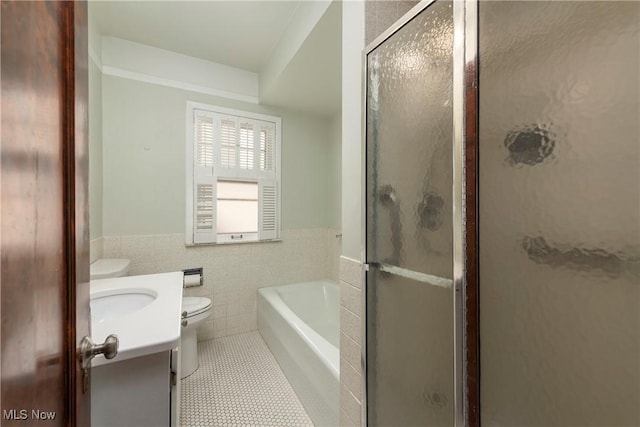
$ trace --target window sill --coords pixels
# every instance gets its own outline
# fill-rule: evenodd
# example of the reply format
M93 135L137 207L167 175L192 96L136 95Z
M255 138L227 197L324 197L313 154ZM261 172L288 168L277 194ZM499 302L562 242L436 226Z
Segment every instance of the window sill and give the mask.
M224 242L202 243L185 243L185 247L189 248L190 247L195 247L218 246L238 245L253 244L269 243L280 242L284 241L281 239L269 239L267 240L256 240L234 241Z

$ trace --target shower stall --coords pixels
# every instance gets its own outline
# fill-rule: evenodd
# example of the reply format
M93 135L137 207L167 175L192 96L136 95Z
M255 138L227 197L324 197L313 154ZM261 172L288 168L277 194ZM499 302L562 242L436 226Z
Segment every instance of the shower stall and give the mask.
M363 416L371 426L640 426L640 3L624 1L471 1L424 0L364 50L365 213L366 327L363 357L366 381Z

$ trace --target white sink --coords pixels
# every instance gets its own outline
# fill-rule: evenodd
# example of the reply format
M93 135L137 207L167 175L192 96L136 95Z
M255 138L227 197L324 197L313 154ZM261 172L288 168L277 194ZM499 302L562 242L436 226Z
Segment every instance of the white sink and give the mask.
M106 292L99 292L91 295L90 303L91 311L91 319L93 323L100 323L133 313L145 307L155 301L157 294L151 290L145 289L127 289L120 293Z
M90 281L91 333L91 337L94 342L101 343L111 334L116 334L119 339L119 350L115 358L107 360L101 354L92 359L92 368L137 357L168 351L176 348L180 344L181 321L181 312L183 272L174 272L150 275L129 276L96 280Z

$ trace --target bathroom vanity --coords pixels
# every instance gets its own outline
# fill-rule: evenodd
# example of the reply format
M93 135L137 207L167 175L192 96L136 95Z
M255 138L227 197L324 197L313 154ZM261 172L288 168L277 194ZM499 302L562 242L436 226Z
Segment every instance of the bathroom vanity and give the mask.
M93 358L91 372L91 408L92 426L97 427L115 426L166 427L177 426L179 419L180 371L179 348L183 276L182 272L169 273L98 280L91 282L92 334L94 341L101 342L110 334L116 334L119 339L119 350L115 358L108 360L101 356Z
M91 405L92 425L96 427L117 426L177 426L177 406L179 402L177 388L177 364L174 358L178 354L171 351L167 351L100 366L92 369Z

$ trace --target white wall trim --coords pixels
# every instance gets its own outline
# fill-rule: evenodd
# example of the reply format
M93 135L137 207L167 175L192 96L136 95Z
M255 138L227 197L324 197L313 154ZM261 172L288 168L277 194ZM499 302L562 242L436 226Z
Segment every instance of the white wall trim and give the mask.
M236 100L254 104L260 103L258 97L239 94L184 82L175 80L158 77L105 65L101 67L102 74L153 84L180 89L189 91Z
M364 226L362 218L363 146L362 111L363 55L365 37L365 6L363 1L344 1L342 20L343 24L342 53L342 201L342 214L341 221L343 233L342 244L342 254L349 256L353 259L363 256L362 233Z
M104 74L210 95L255 104L259 102L259 78L257 73L195 57L115 37L101 36L101 53L100 58Z
M187 108L192 110L197 109L223 114L271 122L278 124L278 132L281 125L281 117L279 116L265 114L249 111L233 108L224 107L216 105L192 101L187 101ZM191 121L193 118L191 115Z

